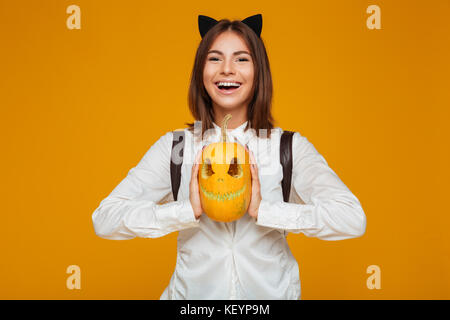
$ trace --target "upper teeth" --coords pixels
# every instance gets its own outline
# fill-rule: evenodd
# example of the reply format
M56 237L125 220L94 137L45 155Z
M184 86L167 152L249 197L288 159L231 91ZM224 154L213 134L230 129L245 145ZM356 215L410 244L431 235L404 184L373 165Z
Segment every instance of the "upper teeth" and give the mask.
M235 82L220 82L216 85L221 86L240 86L240 84Z

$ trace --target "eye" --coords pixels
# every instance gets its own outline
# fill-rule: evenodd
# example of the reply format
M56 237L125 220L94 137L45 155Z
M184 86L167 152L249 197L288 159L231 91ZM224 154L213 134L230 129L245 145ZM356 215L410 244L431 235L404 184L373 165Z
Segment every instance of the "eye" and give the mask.
M228 174L233 177L235 178L239 178L242 176L243 172L242 167L238 162L236 157L233 157L231 161L229 167Z
M246 58L240 58L237 60L242 61L250 61Z
M202 166L201 172L202 178L207 179L214 174L211 163L209 158L208 157L205 161Z
M207 60L211 61L216 61L220 60L216 57L212 57Z

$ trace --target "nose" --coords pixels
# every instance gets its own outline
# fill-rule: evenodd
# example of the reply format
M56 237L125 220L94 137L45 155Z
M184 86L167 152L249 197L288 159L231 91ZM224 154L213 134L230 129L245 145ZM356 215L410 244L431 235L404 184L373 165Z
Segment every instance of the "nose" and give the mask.
M223 178L219 178L218 177L217 182L223 182L224 181Z
M222 74L227 74L234 73L232 61L231 59L225 59L223 64L222 65Z

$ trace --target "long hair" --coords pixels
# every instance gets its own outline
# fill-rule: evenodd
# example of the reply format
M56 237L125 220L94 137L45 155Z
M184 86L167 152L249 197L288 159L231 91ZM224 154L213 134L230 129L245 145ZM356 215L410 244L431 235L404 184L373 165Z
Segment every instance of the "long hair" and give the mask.
M208 51L217 37L222 33L229 30L234 32L239 35L243 39L250 50L255 70L254 75L252 92L253 96L249 103L247 111L247 117L248 121L244 131L253 128L259 138L259 129L266 129L267 133L267 138L270 138L271 129L274 129L274 122L271 111L273 88L272 80L269 62L265 47L262 39L258 37L252 29L242 22L238 20L231 21L227 19L222 19L206 33L200 43L196 53L193 69L191 74L188 101L190 111L196 121L201 121L203 134L206 130L214 128L214 112L211 99L203 84L203 72ZM194 123L185 123L191 132L194 130Z

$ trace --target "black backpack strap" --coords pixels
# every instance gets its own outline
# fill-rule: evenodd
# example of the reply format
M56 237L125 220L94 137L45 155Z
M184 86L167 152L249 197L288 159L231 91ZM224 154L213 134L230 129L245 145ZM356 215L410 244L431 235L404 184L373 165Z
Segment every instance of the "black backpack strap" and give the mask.
M282 188L283 194L283 198L285 202L288 202L290 193L291 186L292 166L292 140L294 132L290 131L283 131L280 141L280 160L283 170Z
M185 140L184 130L182 131L173 131L173 139L171 155L170 170L171 178L171 182L173 197L176 202L177 199L178 191L180 186L181 178L181 170L183 159L184 144ZM177 157L181 157L181 161L174 161L174 159L180 159ZM179 151L178 156L174 152ZM177 147L175 151L175 147Z

